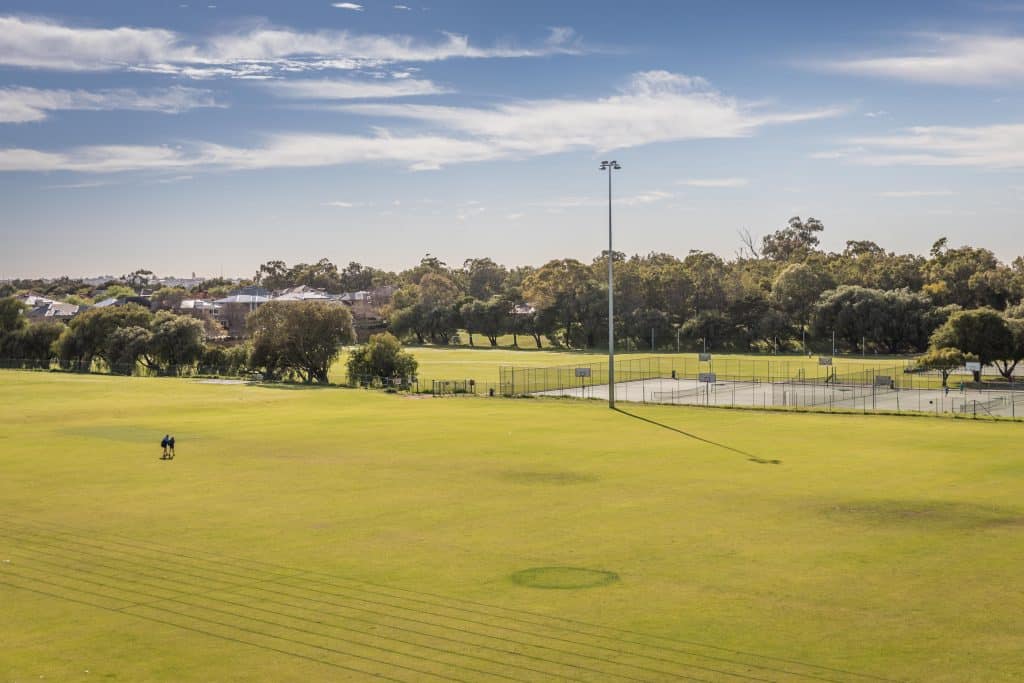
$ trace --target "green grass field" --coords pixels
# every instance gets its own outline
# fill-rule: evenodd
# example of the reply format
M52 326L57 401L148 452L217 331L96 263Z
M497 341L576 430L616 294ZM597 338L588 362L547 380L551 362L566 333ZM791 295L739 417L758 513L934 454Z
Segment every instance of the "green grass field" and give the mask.
M0 680L222 681L420 680L1007 681L1024 677L1024 563L1024 457L1019 424L924 418L793 414L635 406L613 413L594 401L414 398L357 390L218 385L179 380L5 372L0 377ZM176 460L160 461L158 439L169 430L179 438Z

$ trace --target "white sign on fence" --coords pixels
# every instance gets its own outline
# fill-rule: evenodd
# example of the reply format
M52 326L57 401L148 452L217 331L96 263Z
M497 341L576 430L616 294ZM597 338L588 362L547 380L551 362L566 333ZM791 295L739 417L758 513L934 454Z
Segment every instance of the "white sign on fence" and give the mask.
M967 362L965 365L967 370L973 372L981 372L982 367L980 362Z
M710 353L699 353L698 355L699 357L699 361L704 362L709 362L713 359Z
M710 372L708 373L699 373L699 381L705 383L716 383L717 380L716 373Z
M575 376L578 378L587 378L591 377L591 368L587 367L576 367L575 370Z
M819 357L818 361L820 366L831 366L833 363L833 357Z
M891 376L875 376L875 386L889 387L893 385L893 381Z

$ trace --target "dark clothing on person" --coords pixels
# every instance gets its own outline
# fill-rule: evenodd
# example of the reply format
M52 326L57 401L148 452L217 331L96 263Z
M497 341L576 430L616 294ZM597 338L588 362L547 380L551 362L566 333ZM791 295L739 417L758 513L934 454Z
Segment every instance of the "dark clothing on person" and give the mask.
M175 439L172 435L168 441L168 446L170 450L170 457L173 458L175 454Z
M171 442L169 435L165 435L161 441L162 453L162 458L167 458L169 453L168 449Z

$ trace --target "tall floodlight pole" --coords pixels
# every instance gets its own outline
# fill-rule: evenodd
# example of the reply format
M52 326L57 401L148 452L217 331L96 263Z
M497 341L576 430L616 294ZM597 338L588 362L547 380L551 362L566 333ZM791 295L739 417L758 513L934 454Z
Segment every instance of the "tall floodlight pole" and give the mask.
M601 161L600 170L607 171L608 179L608 306L608 338L609 360L608 378L609 388L609 408L614 409L615 405L614 343L614 314L613 291L613 253L612 230L612 171L622 169L617 161Z

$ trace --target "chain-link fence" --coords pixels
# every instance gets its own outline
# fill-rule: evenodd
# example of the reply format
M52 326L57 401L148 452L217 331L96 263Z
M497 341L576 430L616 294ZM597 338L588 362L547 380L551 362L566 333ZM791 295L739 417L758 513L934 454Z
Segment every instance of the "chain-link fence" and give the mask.
M380 389L418 393L422 391L422 385L418 378L414 376L400 377L384 377L366 375L362 376L351 376L347 377L346 382L347 386L370 389Z
M944 387L941 372L920 371L908 362L891 361L875 366L850 361L819 365L817 359L724 359L710 362L690 358L653 357L618 361L615 366L615 394L618 401L707 406L775 408L806 410L911 413L949 413L999 417L1024 417L1024 383L996 382L974 383L968 370L953 374ZM589 363L566 366L527 368L505 366L499 369L501 394L524 395L607 399L609 392L607 363Z
M653 356L618 360L615 364L616 383L662 378L698 378L711 375L720 380L759 383L798 381L819 384L872 384L879 377L886 377L898 387L931 386L935 381L932 375L914 372L908 361L888 360L873 364L848 362L823 365L816 359L758 359L732 358L701 360L691 357ZM504 366L499 368L499 382L506 395L532 394L608 384L608 362L589 362L570 365L531 368Z

